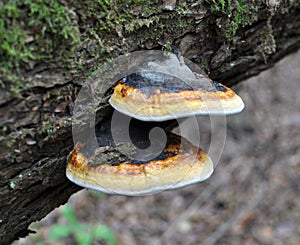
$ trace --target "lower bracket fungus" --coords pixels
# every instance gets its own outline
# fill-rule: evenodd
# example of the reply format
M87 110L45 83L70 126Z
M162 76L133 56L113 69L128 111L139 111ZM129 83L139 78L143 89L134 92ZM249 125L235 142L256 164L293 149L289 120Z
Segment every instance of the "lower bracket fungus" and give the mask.
M213 171L213 164L208 155L199 148L193 145L185 139L169 132L168 137L168 141L162 152L155 158L146 162L135 161L123 155L118 155L117 158L122 161L117 163L94 164L100 156L94 155L92 160L87 158L80 150L84 146L78 142L69 157L67 168L67 177L72 181L81 186L111 194L136 195L143 195L161 191L174 189L202 181L210 177Z

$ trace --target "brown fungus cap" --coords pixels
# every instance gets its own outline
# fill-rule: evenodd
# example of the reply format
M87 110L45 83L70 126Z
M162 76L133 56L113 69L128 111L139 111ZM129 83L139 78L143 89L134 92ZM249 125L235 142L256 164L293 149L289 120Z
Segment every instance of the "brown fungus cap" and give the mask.
M142 195L149 194L161 191L174 189L202 181L210 177L213 171L213 163L207 154L199 148L195 146L185 139L172 133L168 133L168 141L161 154L154 159L148 162L139 162L129 159L125 156L121 157L122 161L116 164L98 163L96 154L88 159L81 151L83 144L78 143L70 154L68 161L66 174L69 179L79 185L85 187L111 194L136 195Z
M114 91L109 101L112 106L117 110L127 115L143 121L163 121L171 119L196 115L216 114L221 115L232 114L237 113L243 110L244 104L240 97L231 89L219 83L215 82L203 75L195 73L195 79L189 81L185 81L175 76L159 72L147 71L143 71L128 75L121 79L114 88Z

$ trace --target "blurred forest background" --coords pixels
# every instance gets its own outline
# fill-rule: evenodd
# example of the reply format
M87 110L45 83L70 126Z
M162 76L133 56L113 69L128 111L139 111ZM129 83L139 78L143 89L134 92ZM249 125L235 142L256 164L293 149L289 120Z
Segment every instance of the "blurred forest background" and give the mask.
M13 243L14 245L33 244L84 244L83 240L89 233L93 239L92 244L118 244L123 245L156 244L175 245L179 244L190 245L211 245L218 244L238 245L242 244L249 245L296 245L300 244L300 201L299 194L300 166L300 51L287 57L272 68L240 84L234 88L244 100L246 107L242 113L227 117L227 137L224 151L212 177L204 182L174 191L168 191L144 197L131 197L103 194L87 190L83 190L72 196L67 204L53 211L41 221L31 225L31 229L38 232ZM91 230L98 230L93 235ZM72 216L72 210L76 216Z

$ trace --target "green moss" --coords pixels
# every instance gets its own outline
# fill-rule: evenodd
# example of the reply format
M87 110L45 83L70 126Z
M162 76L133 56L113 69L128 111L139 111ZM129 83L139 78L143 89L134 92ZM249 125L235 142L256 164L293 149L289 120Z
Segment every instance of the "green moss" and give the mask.
M212 1L211 10L214 12L220 11L224 12L228 9L226 8L231 8L231 0L228 1L228 6L225 1L225 0L212 0L211 3ZM227 6L229 7L226 7Z
M34 34L39 47L39 51L41 52L43 56L51 59L53 54L54 53L62 55L68 55L66 52L75 50L79 41L79 33L77 27L72 25L73 14L62 5L60 1L56 0L25 0L24 3L28 10L30 17L28 23L31 28L35 30L41 30ZM62 50L62 47L67 48ZM69 45L69 48L66 47Z
M24 66L30 69L30 62L35 61L51 61L58 57L62 57L69 56L69 52L73 52L79 42L79 37L77 27L73 26L72 22L73 16L58 0L27 0L23 1L6 1L0 2L0 85L17 94L20 88L26 87L19 77L21 71Z
M156 7L156 1L142 0L132 0L126 1L122 0L114 1L117 2L113 4L108 0L102 2L99 9L100 15L97 19L99 24L93 29L93 33L97 33L97 35L103 39L108 40L103 44L105 48L101 51L107 51L113 44L116 40L116 36L118 38L128 37L133 34L140 34L144 37L139 36L139 40L148 39L157 40L157 38L161 38L163 34L172 30L166 30L165 25L168 20L173 18L172 14L167 15L165 14L161 14L161 10ZM187 28L187 23L183 26L179 26L177 21L174 26L183 28ZM145 29L145 33L141 30L141 29ZM93 12L97 10L93 8ZM122 46L126 49L126 45Z
M50 118L46 121L45 122L43 126L43 131L48 134L52 133L54 131L55 127L51 119Z
M134 32L142 26L144 25L149 26L149 20L137 18L137 14L139 13L143 16L149 16L157 12L157 8L155 8L155 4L153 1L141 0L118 0L116 1L106 0L104 1L97 1L98 5L94 5L93 12L89 14L92 16L98 9L100 14L97 16L98 22L94 30L98 33L100 33L105 36L122 36Z
M170 12L157 8L158 1L146 0L116 0L68 1L68 10L64 5L64 1L58 0L27 0L21 1L5 0L0 3L0 30L3 34L0 38L0 84L17 94L19 89L26 86L21 78L24 70L30 70L37 64L42 62L47 64L52 63L63 69L64 64L73 76L82 71L95 70L99 64L115 55L113 51L122 49L123 53L136 48L137 46L150 48L170 42L190 29L192 22L186 22L186 13L190 5L178 3L175 7L177 11ZM77 19L80 19L80 34ZM80 38L85 41L80 44ZM71 9L75 9L74 13Z
M252 9L248 9L253 5L247 5L244 1L240 0L227 0L229 1L221 0L213 0L209 2L211 11L216 14L221 16L225 16L225 18L220 17L217 21L217 24L219 28L224 35L227 40L230 40L236 33L239 28L243 27L257 19L255 6L254 4Z
M189 29L189 24L182 18L187 18L175 12L165 12L161 9L157 8L157 1L143 0L106 0L100 2L96 0L91 1L87 4L82 5L82 1L76 0L73 2L75 9L80 8L82 13L84 13L83 19L85 20L86 26L81 26L83 31L82 36L85 41L81 47L80 59L84 60L75 62L78 69L84 66L84 61L92 59L96 62L89 66L89 70L96 70L101 62L105 61L114 56L114 51L122 49L121 53L125 53L130 50L136 49L137 45L141 47L151 48L159 43L162 45L173 40L184 32Z
M0 75L1 73L0 83L3 88L5 84L4 80L17 81L13 84L11 84L11 90L15 90L23 85L17 80L16 74L19 70L21 63L27 62L31 59L34 59L33 50L34 52L34 47L28 47L25 40L26 32L18 25L17 21L20 17L21 13L19 8L13 3L8 3L6 4L0 3L0 63Z
M64 6L62 1L56 0L33 0L15 1L5 0L0 2L0 86L9 90L18 95L21 88L25 88L27 84L21 79L24 68L31 69L37 63L55 63L71 61L75 63L75 70L79 70L84 69L85 61L92 57L97 59L100 57L105 59L105 55L110 53L114 48L119 38L133 33L144 26L149 27L154 20L139 19L137 15L149 16L157 11L155 7L155 2L147 0L102 0L104 1L95 0L86 2L78 1L72 1L72 7L80 10L79 15L83 19L83 23L94 23L90 26L81 26L83 31L82 36L84 40L88 40L87 44L81 44L82 53L77 53L77 58L74 51L78 49L80 42L80 36L75 14ZM125 51L127 45L123 45Z

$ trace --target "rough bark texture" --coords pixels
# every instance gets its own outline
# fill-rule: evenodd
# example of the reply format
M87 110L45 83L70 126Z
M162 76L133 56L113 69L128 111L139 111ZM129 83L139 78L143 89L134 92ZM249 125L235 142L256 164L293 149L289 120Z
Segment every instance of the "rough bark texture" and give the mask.
M275 7L272 0L264 4L246 0L245 11L233 11L236 7L226 9L207 1L191 1L186 4L180 1L155 1L155 10L143 12L143 8L137 7L131 11L135 17L121 23L112 18L112 23L116 28L102 35L101 31L92 36L87 34L90 28L106 20L94 13L99 10L92 5L86 6L78 1L64 1L65 6L76 16L76 24L81 34L81 44L74 60L69 59L67 63L60 61L56 63L38 62L29 70L22 71L22 79L30 82L30 88L21 91L22 98L16 98L8 91L0 90L0 114L1 118L0 155L0 243L7 244L28 233L27 227L32 222L41 219L53 209L66 202L70 195L81 188L66 180L65 173L66 158L73 146L71 127L72 104L80 88L80 83L86 79L87 73L93 71L106 57L115 57L125 52L131 52L136 50L166 47L171 43L179 47L185 57L195 62L214 79L230 86L258 73L270 67L277 61L300 47L300 5L298 1L281 1ZM99 43L104 47L104 52L91 55L91 50L98 51ZM117 6L113 8L108 8L104 11L121 11ZM74 63L82 60L80 70ZM108 112L104 109L103 114Z

